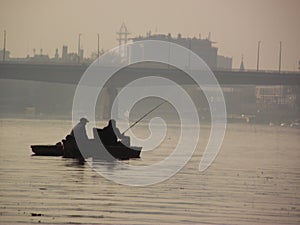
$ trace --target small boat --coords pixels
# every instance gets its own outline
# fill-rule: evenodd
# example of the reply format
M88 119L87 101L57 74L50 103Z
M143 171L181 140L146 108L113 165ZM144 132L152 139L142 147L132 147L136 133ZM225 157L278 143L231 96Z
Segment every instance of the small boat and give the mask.
M88 145L90 145L86 151L84 152L84 156L82 154L79 149L75 140L76 139L71 139L65 138L67 139L62 140L63 146L63 154L62 154L64 158L76 158L83 159L84 157L89 158L90 157L94 159L96 159L111 160L111 156L110 158L106 153L108 152L113 158L120 160L128 160L134 158L140 158L140 154L143 147L139 147L133 146L128 147L119 142L115 145L106 145L102 146L105 148L96 148L95 145L97 141L95 139L89 140Z
M35 156L62 156L65 158L81 158L82 156L76 144L72 141L63 140L64 146L56 145L31 145L32 152L33 152ZM128 160L132 158L140 158L140 154L142 149L142 147L131 146L130 148L123 145L118 145L120 146L105 146L106 150L104 149L100 149L99 153L95 153L89 154L89 157L98 158L96 159L102 158L100 157L104 155L104 151L108 151L114 158L121 160Z
M41 156L62 156L63 154L63 148L61 144L58 144L54 145L31 145L32 153L33 151L34 155Z
M88 152L83 156L80 151L74 138L69 135L65 139L55 145L31 145L32 150L35 154L33 155L44 156L62 156L65 158L71 158L84 159L84 157L91 157L95 159L111 160L111 157L108 157L107 152L116 159L121 160L128 160L134 158L140 158L142 147L130 146L130 140L128 140L128 145L131 147L128 147L120 142L119 142L114 145L104 145L105 149L103 148L97 149L94 147L97 140L93 139L89 140L88 144L90 144L90 152ZM101 136L102 129L98 129L94 128L94 135L99 135L103 142L103 138Z
M123 137L122 138L123 143L119 142L117 138L113 138L116 139L112 141L111 135L106 132L102 129L93 128L94 137L98 137L99 139L95 139L87 140L87 150L83 156L77 145L75 138L73 136L69 135L63 140L55 145L31 145L32 150L36 155L51 156L62 156L66 158L76 158L84 161L84 157L91 157L98 160L98 159L111 160L113 156L113 158L121 160L128 160L132 158L140 158L142 147L132 146L130 144L130 137L124 136L125 133L134 126L145 117L168 101L165 100L145 114L138 120L122 133ZM104 148L97 149L96 142L100 139L103 144ZM88 122L88 120L83 117L80 121L83 119L83 121ZM112 157L107 154L108 152ZM110 122L114 120L110 120Z

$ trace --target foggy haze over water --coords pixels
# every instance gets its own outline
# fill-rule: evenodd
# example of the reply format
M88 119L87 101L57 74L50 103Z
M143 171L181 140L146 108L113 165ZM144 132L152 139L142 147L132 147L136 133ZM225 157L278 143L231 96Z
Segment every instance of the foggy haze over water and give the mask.
M300 0L110 0L0 0L0 53L4 40L3 34L6 30L6 50L10 51L12 57L32 57L34 48L38 57L48 53L51 59L47 63L2 61L0 57L0 212L0 224L20 223L137 224L300 224L300 90L298 64L300 57ZM118 141L124 138L131 147L142 148L141 157L123 161L106 161L95 157L103 148L89 149L87 157L71 158L78 141L74 127L82 129L89 147L94 146L96 134L103 134L104 128L112 118L117 120L117 127L128 136L122 136L108 147L125 149ZM100 38L100 49L108 50L118 45L117 34L123 22L129 30L130 38L160 34L163 41L136 42L135 48L118 48L89 66L80 53L83 48L85 58L97 52L97 33ZM60 151L58 157L32 155L31 145L43 149L49 147ZM215 67L219 55L230 61L230 68ZM138 62L132 66L110 75L110 71L128 62ZM278 73L279 53L279 43L282 43L282 73ZM260 49L259 71L256 70L259 45ZM156 54L160 60L144 60ZM65 153L71 141L71 146L69 159ZM118 182L115 177L121 177L130 183ZM137 171L136 176L130 176L133 166ZM239 69L242 57L245 70ZM57 47L59 55L52 61ZM182 54L176 54L178 49L184 50ZM231 56L233 60L232 67L238 70L231 70ZM96 170L97 166L105 171Z
M0 0L0 32L7 31L7 50L11 51L12 57L24 57L28 54L33 55L32 50L43 48L44 53L53 56L57 47L61 50L62 45L68 45L70 50L76 53L78 33L82 33L81 42L87 56L97 49L97 33L100 33L100 47L106 50L118 45L116 33L124 21L132 36L144 35L148 32L166 34L171 33L174 37L179 33L185 36L206 38L211 31L211 39L216 42L215 46L219 48L219 53L233 58L233 67L238 69L243 55L246 69L256 68L257 43L261 40L261 50L260 65L261 69L278 69L279 41L283 42L282 65L282 70L297 70L300 53L300 47L299 43L300 37L300 16L299 12L300 4L298 0L247 0L243 1L237 0L219 1L215 0L185 1L176 0L156 1L136 0L118 1L86 0L88 1L70 0L41 1L35 0L20 1L14 0ZM0 39L1 45L3 41L2 33Z

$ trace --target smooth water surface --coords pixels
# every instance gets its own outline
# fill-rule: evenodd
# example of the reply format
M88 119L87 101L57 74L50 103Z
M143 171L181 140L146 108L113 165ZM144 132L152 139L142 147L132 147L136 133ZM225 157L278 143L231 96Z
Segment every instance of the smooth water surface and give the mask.
M172 223L187 224L195 223L222 224L300 224L300 130L287 127L272 127L260 125L238 124L229 124L221 151L209 169L202 173L197 170L209 133L209 127L201 128L201 141L191 160L179 173L162 183L145 187L131 187L117 184L102 177L90 168L89 164L79 165L76 160L57 157L47 157L31 156L30 144L54 144L65 136L71 128L71 121L43 120L0 119L0 223L90 223L135 224ZM162 159L170 153L177 141L178 135L178 126L169 128L166 140L159 148L152 152L142 153L142 159L125 162L131 164L149 164ZM134 131L143 134L147 134L147 129L140 125ZM117 172L112 165L111 172Z

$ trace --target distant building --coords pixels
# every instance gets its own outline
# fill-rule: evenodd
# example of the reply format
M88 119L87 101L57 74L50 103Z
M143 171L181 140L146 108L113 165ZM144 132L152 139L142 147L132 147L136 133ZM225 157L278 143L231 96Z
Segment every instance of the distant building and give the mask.
M66 64L78 64L78 62L82 63L87 64L91 63L94 60L90 59L84 58L84 49L80 49L79 54L77 53L72 52L68 53L68 46L63 44L62 48L61 57L60 57L58 48L55 49L55 53L53 58L48 55L43 53L43 49L41 48L38 54L36 49L34 47L33 51L33 55L31 57L28 53L26 57L15 58L11 58L10 56L10 52L9 51L5 51L5 61L16 62L28 63L47 64L59 63ZM0 50L0 62L2 62L4 57L3 50ZM102 55L104 51L102 49L101 53Z
M232 69L232 59L231 57L227 57L219 55L217 57L217 68L220 69Z
M85 50L81 49L80 48L79 57L77 53L72 53L74 52L68 53L68 46L64 45L63 45L62 49L62 53L61 62L64 63L69 64L69 63L73 64L77 64L79 60L82 63L84 60L84 51Z
M65 45L63 45L62 50L62 62L67 62L68 60L68 47Z
M54 60L57 61L59 60L59 57L58 48L56 48L55 53Z
M50 59L48 55L42 54L42 51L41 54L35 55L29 59L29 62L36 63L49 63L50 61Z
M274 110L281 106L283 106L287 108L295 108L296 104L296 94L292 91L291 87L287 86L278 85L276 86L257 86L256 89L256 95L257 103L260 108L265 111L268 110Z
M243 60L243 55L242 57L240 67L240 71L245 71L245 68Z
M6 49L5 54L5 60L4 58L5 61L10 59L10 51L7 51ZM0 61L2 61L4 56L4 51L2 50L0 50Z
M84 58L84 50L82 49L80 49L79 54L79 58L81 62L82 62L82 61Z
M189 49L195 53L202 58L211 69L215 69L218 68L218 58L217 51L218 53L218 48L214 47L213 44L214 42L210 41L209 38L205 39L197 38L196 37L192 38L188 38L184 37L183 38L181 34L178 34L177 38L172 37L171 34L166 35L164 34L157 34L151 35L150 31L145 37L143 36L136 37L131 39L134 43L135 41L154 40L167 41L172 42L185 47ZM232 59L230 58L224 57L219 59L219 63L222 67L227 69L231 69L232 65Z

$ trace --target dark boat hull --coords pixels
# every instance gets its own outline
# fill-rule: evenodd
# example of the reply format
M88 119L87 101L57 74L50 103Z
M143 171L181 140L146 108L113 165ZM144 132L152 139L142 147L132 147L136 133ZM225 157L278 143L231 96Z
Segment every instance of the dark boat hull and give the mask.
M32 153L33 151L34 155L43 156L62 156L63 154L63 150L61 145L31 145Z
M107 149L110 154L116 158L129 158L140 158L140 154L142 149L142 147L131 146L130 148L125 146L106 146Z
M93 128L94 136L99 136L101 141L105 144L105 149L100 147L96 144L98 140L94 139L87 140L87 150L84 156L81 153L74 138L69 135L63 140L55 145L31 145L32 150L36 155L47 156L62 156L65 158L75 158L82 159L90 157L97 159L111 160L113 155L113 158L121 160L127 160L133 158L140 158L142 147L130 146L130 139L128 139L126 143L131 147L126 146L120 142L117 142L112 144L106 143L107 141L105 138L103 130L101 129ZM109 153L110 155L106 154Z
M96 159L99 158L106 158L104 157L108 155L104 153L106 151L112 156L116 159L123 160L128 160L134 158L140 158L140 154L142 149L142 147L138 147L132 146L130 148L125 146L105 146L106 149L100 149L100 153L99 151L98 154L93 154L93 156L92 157Z
M90 140L90 153L87 149L84 156L83 157L77 145L75 140L63 140L63 157L68 158L78 158L91 157L97 159L108 159L108 161L110 157L106 154L107 152L116 159L123 160L127 160L133 158L140 158L140 154L142 149L142 147L138 147L132 146L130 148L119 143L118 145L112 146L105 146L105 150L104 148L96 148L97 153L95 151L94 142L95 144L94 140Z

